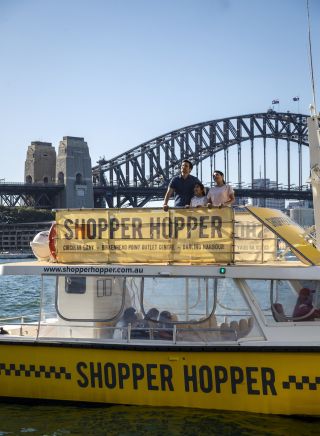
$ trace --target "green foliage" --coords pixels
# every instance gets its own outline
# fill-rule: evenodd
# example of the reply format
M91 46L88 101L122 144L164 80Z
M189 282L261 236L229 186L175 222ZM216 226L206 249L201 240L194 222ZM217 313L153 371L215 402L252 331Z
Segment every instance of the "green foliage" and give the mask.
M46 210L36 209L29 207L10 207L0 206L0 223L26 223L47 221L51 221L55 220L53 211Z

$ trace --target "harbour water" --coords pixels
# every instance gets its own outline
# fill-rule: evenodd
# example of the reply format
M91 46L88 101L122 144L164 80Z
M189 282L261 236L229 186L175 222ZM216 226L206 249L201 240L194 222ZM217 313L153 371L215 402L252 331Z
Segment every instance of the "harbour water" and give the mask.
M320 433L320 418L276 416L231 412L212 411L195 409L124 406L113 405L109 406L82 405L36 402L38 403L24 403L13 400L9 402L0 402L0 436L7 435L23 435L21 434L58 436L67 435L170 435L252 435L312 435ZM36 277L8 277L0 277L0 319L11 316L31 315L31 319L37 316L39 305L39 294L40 280Z

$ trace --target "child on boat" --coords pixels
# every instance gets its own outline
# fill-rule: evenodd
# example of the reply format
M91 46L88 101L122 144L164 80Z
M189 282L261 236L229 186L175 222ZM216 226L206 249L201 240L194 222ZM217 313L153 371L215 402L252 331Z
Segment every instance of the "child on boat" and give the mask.
M194 191L194 196L191 198L190 205L185 207L202 207L207 206L207 199L205 191L204 186L202 183L198 182L195 184Z

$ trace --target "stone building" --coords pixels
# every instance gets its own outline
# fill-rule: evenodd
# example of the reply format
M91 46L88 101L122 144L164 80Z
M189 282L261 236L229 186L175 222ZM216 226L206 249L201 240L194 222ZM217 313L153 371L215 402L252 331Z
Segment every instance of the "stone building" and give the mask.
M32 142L27 151L27 155L25 163L25 176L24 178L26 183L52 183L63 184L66 186L57 197L54 204L56 208L94 208L94 199L92 177L91 160L87 143L82 138L78 137L65 136L60 143L57 156L54 148L51 143L37 141Z
M94 208L94 201L92 177L91 160L87 143L84 140L84 138L78 137L65 136L59 145L56 167L56 179L57 183L65 183L65 189L60 198L61 204L59 207L75 208L82 208L80 207L90 208Z
M33 141L29 146L27 151L27 155L25 163L25 175L24 179L26 183L55 183L56 163L56 152L54 148L51 143L38 141Z

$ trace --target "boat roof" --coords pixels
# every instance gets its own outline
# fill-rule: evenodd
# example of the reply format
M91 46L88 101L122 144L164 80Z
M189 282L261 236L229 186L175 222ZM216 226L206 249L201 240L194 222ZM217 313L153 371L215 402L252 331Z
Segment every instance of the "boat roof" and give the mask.
M73 275L106 277L114 276L127 277L125 276L163 277L209 277L259 279L295 279L316 280L320 280L320 266L308 266L299 261L280 261L272 263L264 264L201 265L179 264L79 264L65 264L36 261L30 262L5 263L0 265L0 275L53 275L68 276Z

